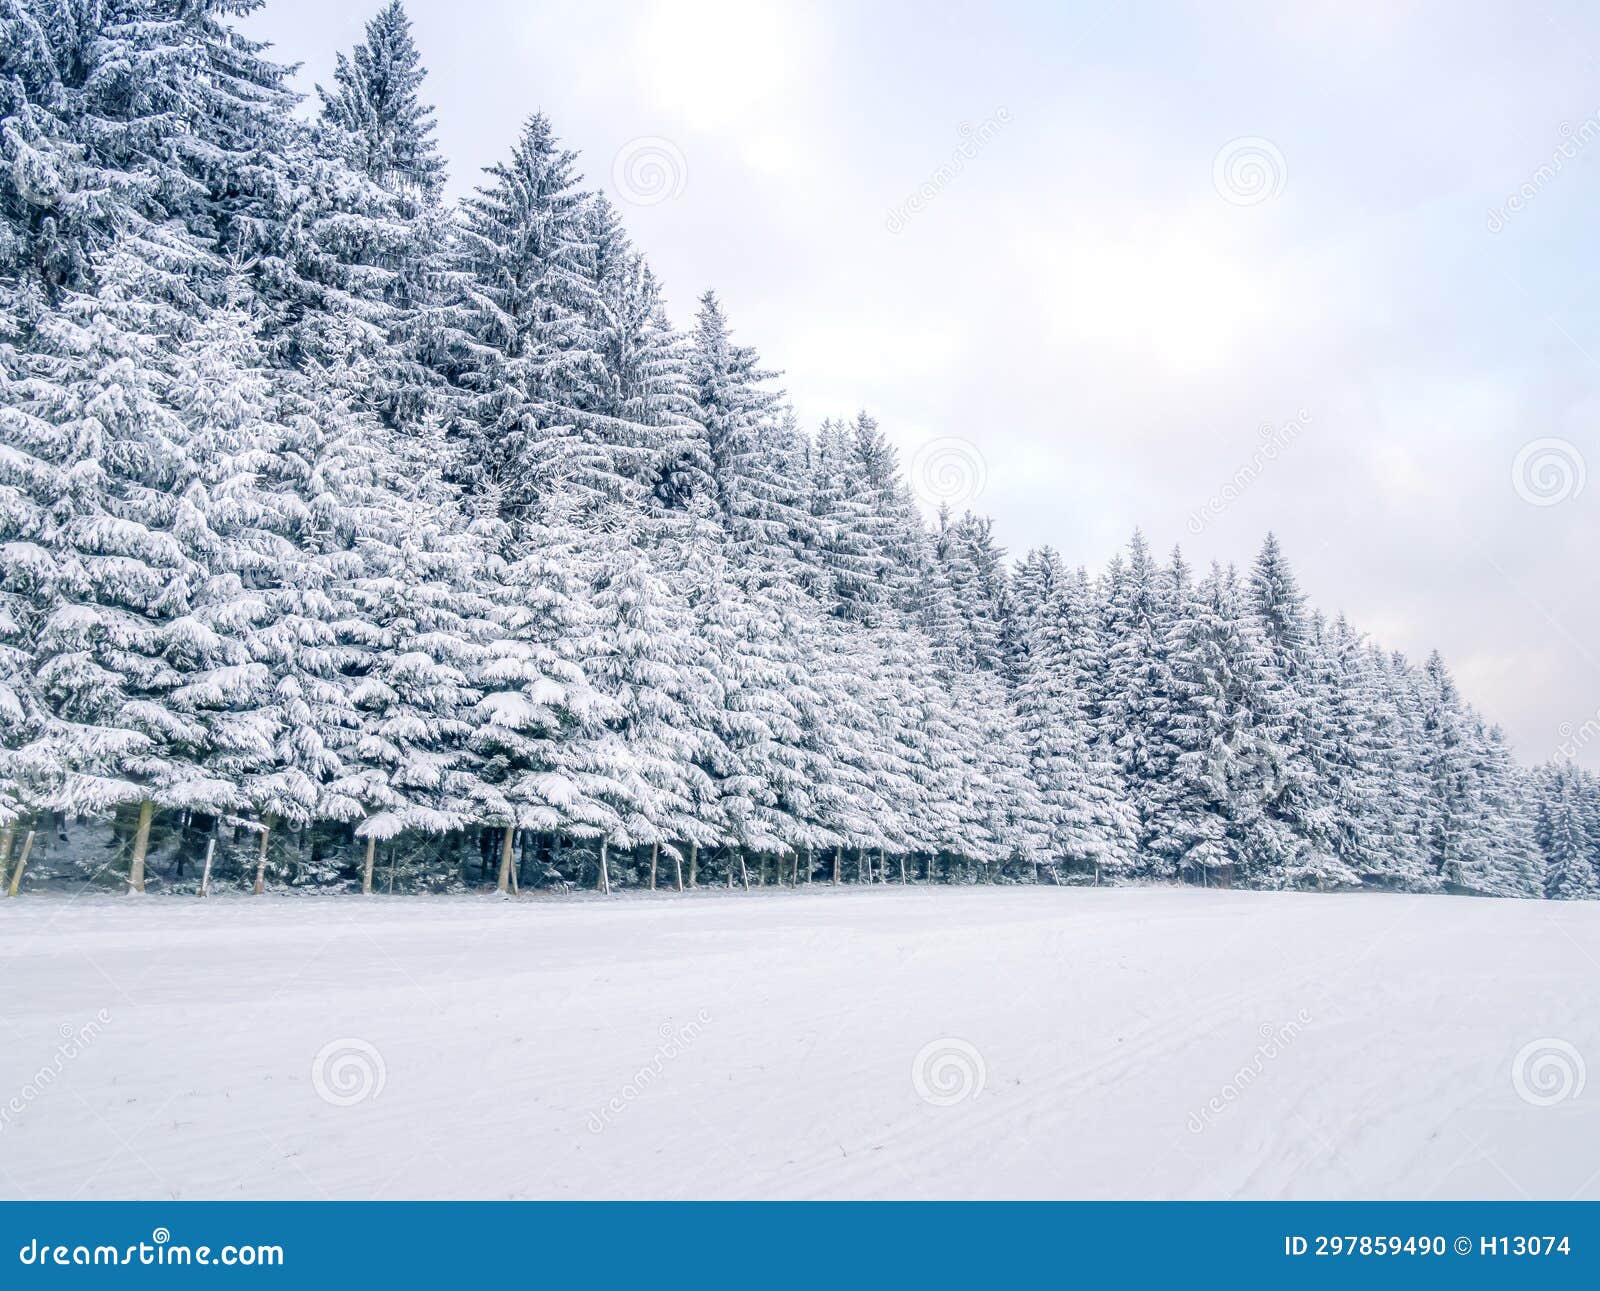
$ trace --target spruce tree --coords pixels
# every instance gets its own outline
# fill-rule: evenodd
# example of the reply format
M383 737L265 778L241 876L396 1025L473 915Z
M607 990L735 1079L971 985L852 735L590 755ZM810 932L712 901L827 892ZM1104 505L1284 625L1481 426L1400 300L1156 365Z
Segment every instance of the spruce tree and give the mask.
M453 375L466 394L458 434L466 475L480 490L491 485L507 517L519 517L560 492L573 496L587 509L614 502L621 478L614 459L583 410L593 403L598 357L591 323L596 307L585 216L587 195L577 188L576 154L561 146L547 118L538 113L528 120L509 158L488 168L485 183L464 203L458 266L464 294L454 313L461 331L470 337Z

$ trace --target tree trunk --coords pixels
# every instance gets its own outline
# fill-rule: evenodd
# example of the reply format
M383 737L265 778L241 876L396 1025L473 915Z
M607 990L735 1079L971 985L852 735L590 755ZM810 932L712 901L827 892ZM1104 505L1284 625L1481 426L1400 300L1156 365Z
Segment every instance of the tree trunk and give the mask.
M608 840L603 840L600 846L599 859L599 875L600 891L605 894L610 895L610 887L608 867Z
M882 884L887 882L886 873L886 865L884 848L880 847L878 850L878 870L877 881Z
M369 836L366 841L363 867L362 886L361 890L363 895L372 895L372 890L376 842L376 836Z
M264 894L265 878L265 868L271 831L275 827L276 819L273 814L269 813L263 817L263 828L261 834L257 866L253 890L255 895Z
M652 844L649 885L650 891L655 891L657 887L657 881L659 850L659 842Z
M843 849L841 845L836 845L834 850L832 884L837 887L841 882L841 858Z
M208 895L209 885L216 843L216 838L212 837L208 842L204 863L202 876L198 895L203 898Z
M901 853L899 856L899 866L900 880L903 885L908 882L906 869L905 854Z
M4 874L8 866L10 855L15 833L15 822L4 825L4 829L0 831L0 874Z
M25 837L23 847L7 890L7 898L15 897L19 890L21 881L36 835L36 831L30 830ZM0 868L2 874L4 868Z
M688 887L692 889L697 886L697 872L698 842L691 841L690 846Z
M750 887L748 871L745 858L744 848L741 846L736 849L738 858L741 877L744 889L748 891Z
M684 884L682 866L681 854L675 847L673 858L675 876L675 890L680 893L684 891Z
M808 886L812 881L813 862L811 848L809 844L805 847L805 861L806 865L804 881Z
M790 887L796 889L799 885L799 868L800 850L796 848L792 855Z
M140 806L131 859L129 880L130 890L134 892L143 893L145 889L145 864L153 814L153 800L145 799Z
M509 896L510 884L510 874L515 834L515 826L507 824L503 829L496 888L497 893Z

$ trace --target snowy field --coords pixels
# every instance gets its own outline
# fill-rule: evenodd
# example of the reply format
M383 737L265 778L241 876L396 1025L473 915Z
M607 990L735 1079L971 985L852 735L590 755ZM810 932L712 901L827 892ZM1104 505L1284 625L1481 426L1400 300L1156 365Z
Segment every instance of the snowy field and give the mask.
M861 1198L1160 1197L1600 1197L1600 1079L1585 1091L1583 1060L1600 1061L1600 904L1141 889L896 888L500 902L485 898L17 899L0 907L0 1197L178 1198L635 1197Z

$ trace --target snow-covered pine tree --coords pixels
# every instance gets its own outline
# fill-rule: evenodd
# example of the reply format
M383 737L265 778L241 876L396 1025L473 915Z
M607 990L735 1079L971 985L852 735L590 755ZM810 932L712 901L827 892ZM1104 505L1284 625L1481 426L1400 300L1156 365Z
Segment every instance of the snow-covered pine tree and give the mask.
M97 286L92 294L70 289L42 320L28 352L7 345L0 482L8 498L0 514L11 620L22 634L4 642L9 658L26 657L27 691L40 713L31 741L15 752L13 778L26 786L33 805L73 815L126 810L132 831L129 884L141 891L153 813L159 807L216 813L240 804L239 789L223 776L256 733L224 718L253 682L242 642L221 634L194 612L207 599L218 542L210 523L189 428L168 401L169 357L185 340L188 323L179 305L188 299L182 276L158 265L174 243L153 247L134 239L91 270Z
M1537 839L1545 861L1543 894L1550 899L1579 899L1600 896L1600 868L1597 864L1597 846L1600 842L1596 807L1600 800L1596 780L1569 762L1554 762L1538 772Z
M188 128L184 94L196 56L189 21L147 0L12 0L0 10L0 279L9 283L7 308L23 315L52 302L62 288L88 286L93 259L128 237L149 243L187 191L179 164Z
M1318 769L1324 781L1320 796L1328 803L1333 828L1332 847L1338 861L1351 871L1353 881L1370 882L1385 875L1390 841L1386 834L1387 797L1394 782L1385 774L1385 750L1382 732L1394 724L1382 725L1382 665L1341 615L1321 633L1314 659L1314 684L1325 698L1325 728Z
M1333 855L1329 811L1320 797L1315 758L1325 718L1312 682L1310 658L1311 627L1302 594L1274 534L1269 533L1249 573L1248 606L1256 621L1268 690L1267 711L1260 716L1274 728L1281 753L1277 781L1266 805L1267 818L1282 827L1262 837L1269 846L1255 861L1265 881L1292 886L1342 882L1346 876Z
M1092 733L1087 705L1073 660L1074 634L1081 622L1081 608L1071 603L1074 592L1056 554L1047 549L1026 563L1031 575L1019 582L1017 603L1028 627L1019 635L1021 664L1016 699L1021 734L1034 784L1041 802L1047 833L1035 846L1050 864L1060 862L1099 873L1114 873L1122 869L1133 842L1133 823L1108 769L1091 755Z
M701 298L690 340L689 373L704 460L709 461L718 514L730 540L732 564L764 580L778 578L804 587L802 556L805 534L811 529L803 482L784 471L784 461L772 449L785 420L781 394L767 385L780 374L764 369L755 348L734 343L730 326L715 292L707 291Z
M1326 888L1354 886L1359 882L1357 871L1345 861L1340 848L1341 799L1347 819L1359 818L1359 806L1349 794L1353 780L1341 770L1353 755L1343 741L1344 732L1335 725L1335 713L1342 710L1343 673L1332 659L1331 627L1319 611L1308 614L1303 664L1296 690L1303 718L1304 759L1309 771L1309 793L1314 822L1309 831L1314 842L1298 849L1299 862L1289 880L1293 885Z
M619 820L609 840L618 849L648 846L659 856L678 859L677 841L705 845L719 838L719 815L706 809L713 800L713 785L705 769L727 757L716 728L723 697L717 678L695 646L693 623L670 583L631 534L611 535L594 597L594 630L578 644L578 662L597 690L609 699L615 763L601 796Z
M1426 824L1429 787L1428 762L1419 682L1416 671L1402 654L1395 652L1374 661L1382 677L1382 701L1378 709L1382 747L1381 774L1387 787L1378 819L1385 839L1383 884L1411 891L1432 891L1438 887L1438 874L1431 860Z
M368 542L361 574L348 587L358 614L371 633L365 672L354 681L350 695L360 717L360 739L343 757L344 773L328 788L329 797L358 807L362 820L355 833L362 839L390 840L404 832L437 837L478 825L513 823L493 818L471 739L479 724L480 680L490 635L490 608L475 578L478 559L473 538L430 521L425 513L409 516L407 529Z
M1013 676L1020 680L1032 632L1036 623L1049 607L1056 611L1061 609L1059 598L1068 573L1059 553L1046 544L1030 550L1013 571L1011 582L1011 621L1009 667Z
M816 558L827 577L830 610L849 621L875 626L901 622L917 610L923 572L923 530L918 510L900 474L897 453L874 419L862 411L852 422L826 421L819 432L811 472L811 510L817 521Z
M346 143L345 161L355 169L393 191L432 198L445 183L446 166L434 139L434 108L421 98L426 72L411 33L411 23L400 0L390 0L366 25L365 40L348 54L337 54L332 89L318 87L324 120L339 127Z
M1472 744L1480 810L1473 819L1472 861L1463 869L1462 882L1469 890L1495 896L1534 897L1542 895L1544 868L1537 844L1537 826L1533 787L1527 772L1516 766L1499 727L1486 726L1479 717L1474 723Z
M609 802L620 752L609 724L622 714L611 699L593 688L579 661L598 630L599 617L592 596L601 565L596 536L582 528L558 495L513 528L499 518L500 506L492 495L477 502L482 514L471 531L488 558L484 577L490 620L476 681L481 692L469 738L476 789L488 822L595 843L612 836L622 822ZM567 876L552 863L545 877L564 882ZM603 882L596 864L595 883Z
M508 159L486 169L486 180L463 205L458 264L465 292L454 314L461 331L471 338L452 374L467 394L458 431L466 473L476 486L492 485L508 517L520 516L554 493L569 493L585 507L610 505L626 472L619 471L613 453L593 435L586 409L594 404L598 360L591 321L597 311L586 216L588 196L577 188L576 154L561 146L547 118L537 113L527 121Z
M728 860L737 873L741 868L740 848L761 852L785 852L797 842L815 841L822 827L812 802L834 790L839 776L816 752L814 732L808 730L807 714L821 711L821 701L809 683L801 647L806 629L818 624L802 594L782 583L736 578L717 551L705 552L703 583L692 600L724 700L716 718L716 733L727 755L713 770L718 792L717 811L726 828L725 841L735 852Z
M1168 651L1172 699L1170 729L1174 756L1170 777L1157 788L1150 845L1179 875L1204 884L1222 878L1260 883L1261 840L1279 828L1267 816L1267 805L1276 782L1279 757L1274 728L1260 724L1269 684L1255 620L1246 612L1235 571L1214 565L1169 629Z
M872 545L870 504L864 493L847 424L830 418L821 425L816 439L810 490L811 508L816 524L818 547L813 557L824 575L822 602L835 614L858 623L873 623L887 591L882 581L883 570Z
M263 369L255 322L247 310L248 290L236 279L220 305L208 309L174 357L166 389L168 402L184 426L194 473L189 499L208 518L212 536L207 561L211 576L193 612L207 630L243 643L241 658L185 687L191 693L204 684L214 689L213 770L241 789L242 807L303 828L320 814L322 781L338 769L337 747L351 735L355 719L333 665L302 683L300 666L306 657L318 658L328 614L307 621L286 614L279 598L286 587L297 597L315 594L317 565L303 522L308 510L298 494L277 489L283 478L287 432L275 419L278 403L270 376Z
M1231 864L1245 883L1582 894L1594 888L1597 807L1594 777L1569 769L1518 770L1498 733L1462 700L1437 657L1418 670L1309 613L1271 536L1244 587L1221 570L1193 589L1180 559L1160 570L1139 539L1097 585L1042 551L1009 570L985 516L922 526L885 435L865 413L808 438L708 292L690 337L673 335L657 283L610 202L580 192L574 159L538 115L459 217L447 209L420 56L401 5L386 4L336 66L315 122L298 122L287 70L235 25L256 0L7 0L0 11L0 828L23 812L117 810L146 842L159 807L245 813L333 840L411 837L437 880L438 838L525 831L600 844L690 842L730 870L780 852L844 846L864 874L921 851L928 871L1010 877L1059 858L1113 874L1143 845L1140 873L1191 875Z
M956 644L971 665L984 671L1002 667L1005 660L1005 626L1008 615L1009 591L1002 553L994 543L991 520L968 512L956 521L941 512L936 548L950 592L952 606L960 626Z
M588 236L595 249L593 259L594 291L591 321L596 362L589 409L598 434L612 447L617 467L640 492L648 490L655 506L675 511L690 509L696 497L709 491L708 466L693 417L693 390L688 377L687 346L668 324L660 285L644 258L629 247L614 207L600 195L587 208Z
M362 361L345 360L358 383L348 392L354 401L376 411L392 426L413 425L439 408L450 333L445 307L454 286L447 258L452 221L441 200L446 168L434 138L434 109L422 97L426 75L403 6L395 0L368 21L364 40L348 54L338 54L331 87L316 87L323 106L315 127L314 204L300 214L307 254L302 271L321 287L303 344L322 354L329 344L353 346ZM335 312L359 319L365 327L333 336L317 334L318 315Z
M1165 656L1162 575L1141 532L1135 532L1129 546L1127 562L1113 562L1104 589L1106 650L1096 715L1099 742L1120 776L1122 794L1135 816L1139 873L1158 874L1159 859L1150 850L1161 783L1170 772L1170 720L1171 686Z
M1424 803L1424 833L1430 862L1439 884L1462 885L1465 871L1472 864L1471 831L1473 817L1481 809L1468 746L1468 718L1461 705L1455 683L1437 650L1431 653L1419 679L1427 788Z

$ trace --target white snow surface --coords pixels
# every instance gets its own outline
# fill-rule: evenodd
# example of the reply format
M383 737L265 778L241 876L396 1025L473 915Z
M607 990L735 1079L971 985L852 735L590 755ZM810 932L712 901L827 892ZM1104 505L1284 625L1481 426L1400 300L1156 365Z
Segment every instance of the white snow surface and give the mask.
M889 888L552 899L277 897L198 900L23 897L0 905L0 1197L170 1198L886 1198L1600 1198L1600 1073L1589 1083L1583 1060L1600 1064L1600 904L1416 896L1283 894L1140 888Z

